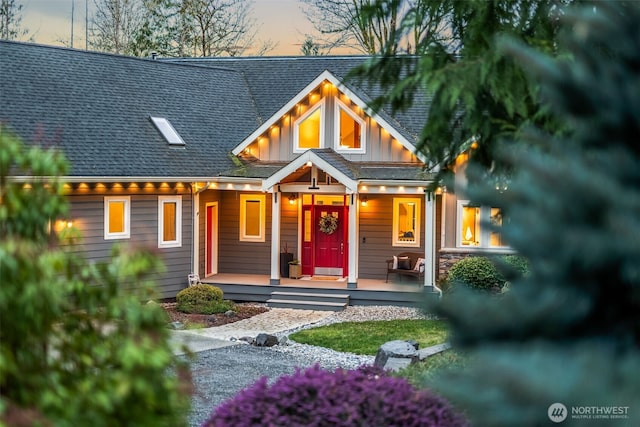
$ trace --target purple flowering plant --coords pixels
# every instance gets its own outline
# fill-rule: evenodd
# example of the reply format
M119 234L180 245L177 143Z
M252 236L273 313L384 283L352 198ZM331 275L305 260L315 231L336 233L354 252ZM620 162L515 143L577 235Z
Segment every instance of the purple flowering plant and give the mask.
M321 369L318 365L304 370L298 369L293 375L281 377L270 386L265 376L216 409L202 427L294 426L317 427L391 426L449 427L468 426L466 418L454 410L446 400L426 390L416 389L404 379L387 376L381 368L364 367L354 370L339 369L333 372Z

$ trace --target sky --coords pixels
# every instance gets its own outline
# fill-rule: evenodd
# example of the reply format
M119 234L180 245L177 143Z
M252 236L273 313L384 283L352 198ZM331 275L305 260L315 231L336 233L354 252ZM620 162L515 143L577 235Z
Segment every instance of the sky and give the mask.
M88 5L90 13L94 6L94 0L17 0L23 5L22 22L22 27L29 30L27 37L36 43L63 46L71 40L71 27L72 4L74 9L73 42L73 48L85 48L85 6ZM296 0L254 0L253 11L256 23L260 26L257 37L258 44L269 39L279 44L267 55L299 55L301 46L306 34L313 34L314 30L302 12L303 5Z

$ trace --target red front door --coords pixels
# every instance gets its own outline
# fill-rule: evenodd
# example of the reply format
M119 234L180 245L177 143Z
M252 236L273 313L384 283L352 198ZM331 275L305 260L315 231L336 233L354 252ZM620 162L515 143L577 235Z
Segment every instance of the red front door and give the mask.
M346 266L347 247L346 242L348 211L344 206L335 206L317 205L305 207L305 215L312 221L305 221L302 261L304 274L313 275L334 275L343 276L347 275ZM320 225L323 216L330 216L335 218L335 228L332 232L328 226L331 221L323 221L326 225L324 231Z

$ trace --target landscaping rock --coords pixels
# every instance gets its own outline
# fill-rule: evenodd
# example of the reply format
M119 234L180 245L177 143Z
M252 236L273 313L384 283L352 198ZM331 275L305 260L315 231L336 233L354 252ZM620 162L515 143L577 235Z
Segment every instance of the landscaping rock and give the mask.
M392 359L407 359L408 361L407 365L418 360L418 351L412 342L399 340L395 340L383 344L379 349L374 360L374 366L380 367L384 369L392 369L392 366L387 366L389 359L394 358ZM388 365L398 365L400 361L394 360Z
M263 333L259 333L256 337L254 341L254 345L256 346L263 347L270 347L274 346L278 344L278 338L274 335Z

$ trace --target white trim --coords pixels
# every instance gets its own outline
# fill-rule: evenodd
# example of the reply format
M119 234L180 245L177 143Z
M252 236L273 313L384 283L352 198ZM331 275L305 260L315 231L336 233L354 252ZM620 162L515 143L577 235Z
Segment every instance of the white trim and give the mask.
M296 119L293 123L293 153L300 153L311 148L324 148L325 144L325 127L326 123L325 114L325 109L326 99L325 97L312 106L310 106L308 110ZM320 115L319 133L318 147L300 147L299 142L299 128L301 124L318 110Z
M421 225L421 210L422 198L410 197L394 197L393 202L392 247L420 247ZM400 231L398 222L399 218L399 207L401 203L414 203L415 208L414 219L415 223L412 231L414 235L413 241L404 241L400 240L399 235L402 230Z
M130 196L104 196L104 240L126 239L130 238L130 224L131 200ZM123 220L124 230L123 232L113 233L109 231L110 215L110 202L123 202L124 204Z
M218 257L219 235L218 227L219 217L219 213L218 202L210 202L205 204L205 242L204 246L205 256L204 277L208 277L207 273L206 264L210 257L211 261L212 267L210 274L211 275L218 273ZM212 227L212 252L210 255L207 250L207 242L209 238L206 234L208 217L207 212L208 208L213 208L214 216Z
M463 245L462 242L463 235L462 226L462 218L463 208L470 206L470 200L457 200L456 211L456 227L455 231L456 247L457 248L468 250L483 250L485 251L489 249L502 250L510 250L509 246L490 246L491 238L491 229L487 226L490 220L492 207L486 206L471 206L479 209L479 217L477 220L477 233L479 233L478 245Z
M325 80L337 87L339 91L346 95L354 104L363 109L367 115L374 119L379 125L387 130L391 136L397 140L401 145L413 153L423 163L428 164L427 160L424 154L416 150L416 146L409 141L395 129L392 125L370 109L365 101L348 88L336 77L330 72L326 70L317 77L298 93L287 103L270 117L252 133L232 150L233 155L238 155L279 120L285 114L304 98Z
M336 152L343 153L351 153L362 154L366 153L366 121L358 115L345 103L338 98L340 97L335 97L334 118L334 148ZM341 128L340 113L343 110L356 122L360 125L360 148L349 148L340 144L340 130Z
M158 196L158 248L167 248L182 247L182 195L177 196ZM164 240L164 204L175 204L176 211L175 226L175 240Z
M246 242L265 242L266 238L266 215L265 208L266 198L264 194L240 194L240 211L239 240ZM249 201L259 201L259 235L248 235L246 229L246 203Z
M274 285L276 284L280 284L280 256L281 226L281 212L282 194L276 193L272 196L271 210L272 208L271 233L271 248L270 271L270 284Z
M271 176L263 180L262 191L273 192L273 187L285 178L309 162L323 170L334 178L340 183L346 187L347 193L357 193L357 188L358 182L346 176L332 165L324 160L311 150L307 150L295 159L275 173Z

